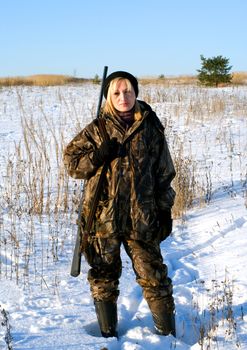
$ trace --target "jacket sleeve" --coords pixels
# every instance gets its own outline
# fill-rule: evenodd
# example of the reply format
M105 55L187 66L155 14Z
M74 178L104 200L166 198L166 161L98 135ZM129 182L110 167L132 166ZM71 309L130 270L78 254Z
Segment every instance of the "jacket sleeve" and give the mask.
M156 186L155 184L156 190L156 203L158 207L158 210L167 211L171 209L174 203L176 193L175 192L171 185L171 183L174 178L176 174L172 159L170 153L164 134L161 140L160 138L160 147L159 156L157 164L156 179Z
M64 150L63 155L64 164L70 176L76 179L88 179L96 173L97 167L94 166L91 160L93 153L96 148L96 144L95 144L93 135L94 129L93 124L89 124L86 128L81 131L67 146Z

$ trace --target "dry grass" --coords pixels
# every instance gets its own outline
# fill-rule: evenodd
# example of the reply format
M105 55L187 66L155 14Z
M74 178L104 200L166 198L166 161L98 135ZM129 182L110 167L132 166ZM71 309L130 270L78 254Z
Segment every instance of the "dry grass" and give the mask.
M174 164L176 171L176 176L173 183L174 188L176 192L176 196L175 203L173 209L173 218L183 218L189 208L191 208L199 190L196 181L195 177L196 169L196 164L192 157L185 157L184 153L181 148L176 154L174 158Z
M168 86L175 85L194 85L197 83L197 79L196 76L192 76L180 75L182 76L163 77L148 77L140 78L139 80L142 85L153 84Z
M78 78L70 76L63 75L49 74L42 74L38 75L24 76L8 77L4 77L0 78L0 86L17 86L21 85L38 86L49 86L62 85L74 83L81 83L86 81L90 81L95 82L95 78L90 79ZM140 84L145 85L153 84L166 86L191 85L198 85L197 75L187 75L169 76L165 76L161 75L160 77L155 76L147 77L140 77L139 80ZM234 72L232 82L233 85L247 85L247 72Z
M20 119L22 136L19 143L16 143L14 152L6 156L6 169L3 174L0 190L1 205L6 209L7 215L0 217L0 247L6 257L6 261L0 261L0 275L12 278L16 277L17 284L24 279L24 285L28 285L31 274L29 273L30 267L50 261L50 254L52 250L52 259L56 260L59 253L69 238L65 229L60 227L66 222L70 224L70 230L75 218L80 196L79 182L69 179L62 162L62 151L67 141L83 127L81 115L90 120L94 119L96 107L91 99L81 97L87 89L81 85L79 94L63 96L61 88L53 89L53 99L44 103L44 99L50 94L50 89L42 88L36 89L43 92L43 96L29 101L30 94L26 94L26 90L21 87L7 89L12 91L16 96L17 109ZM215 164L207 163L207 153L198 163L187 139L187 131L185 136L177 130L176 123L181 121L188 132L195 125L213 121L219 124L215 138L210 140L210 135L205 135L204 142L205 151L212 142L220 143L225 156L224 161L228 163L232 186L236 179L235 170L237 160L231 155L238 154L241 184L246 184L246 153L242 152L240 146L243 140L239 137L239 141L234 144L232 127L227 128L220 122L232 114L242 116L246 115L246 98L240 94L226 95L219 90L203 89L195 86L189 87L177 86L170 88L155 86L152 91L151 86L145 85L140 94L141 98L149 102L154 108L164 124L167 137L177 174L173 184L177 195L172 215L176 218L186 219L187 210L194 205L203 205L211 200L213 191L212 176L212 168ZM40 227L44 216L49 223L47 248L44 243L42 256L39 262L35 250L37 235L44 236ZM52 119L49 112L51 108L60 116ZM12 253L11 265L7 264L7 251ZM20 257L24 257L24 268L20 264ZM43 283L41 268L35 267L35 271L39 271ZM30 87L30 93L35 93L35 89ZM2 111L8 112L9 104ZM77 101L74 96L79 96Z
M47 74L42 74L44 75L35 75L24 77L10 77L0 78L0 86L18 86L22 85L37 86L49 86L62 85L74 83L80 83L85 81L85 79L72 77L71 76Z
M148 77L144 77L139 79L140 83L144 85L153 84L161 85L165 86L192 85L198 85L198 80L196 75L178 75L180 76ZM246 85L247 83L247 72L235 72L231 75L233 75L233 79L232 80L231 85ZM229 86L227 84L219 84L219 87Z
M247 83L247 72L234 72L233 75L232 83L235 85L246 85Z
M13 339L11 333L11 327L9 318L9 314L0 304L0 317L1 325L3 328L5 333L4 338L4 340L6 344L6 348L7 350L11 350L13 349L12 342Z
M44 96L41 100L34 99L28 100L31 94L22 93L27 90L21 87L8 89L17 95L18 105L17 111L21 118L21 133L20 142L15 145L14 152L6 156L6 170L2 169L3 175L0 190L1 206L5 211L0 214L0 246L3 256L0 260L0 278L14 279L25 288L37 281L43 286L51 285L50 276L46 278L46 271L56 264L65 244L69 245L75 225L76 213L81 193L78 181L69 178L62 163L62 151L65 145L72 136L83 127L81 115L88 109L88 117L94 118L96 106L88 101L88 96L83 106L82 87L78 101L71 95L62 96L62 89L50 89L55 93L49 107L59 106L59 118L53 120L50 116L50 111L43 102ZM242 152L246 147L240 147L242 140L239 135L239 141L234 144L232 126L226 127L220 121L236 115L246 116L246 97L238 94L229 95L219 94L217 90L204 89L197 87L179 86L169 89L157 86L152 93L151 87L145 85L141 97L157 108L157 113L163 120L177 173L173 185L177 193L173 214L175 218L186 218L186 211L192 206L211 201L213 188L211 163L201 172L194 154L186 145L186 139L177 131L174 121L184 118L184 128L190 130L194 124L212 121L220 123L214 140L207 134L204 140L205 152L211 142L220 143L224 154L224 170L228 167L232 177L232 183L240 179L235 173L233 154L239 158L240 178L246 196L246 151ZM234 291L234 282L226 275L224 281L213 280L209 290L205 293L204 281L192 300L195 309L192 314L196 316L192 321L197 334L198 342L201 350L217 349L217 341L220 337L219 329L224 325L226 332L226 338L236 338L236 348L240 347L236 332L236 318L234 318L232 302ZM11 349L11 330L7 312L0 308L5 335L6 346ZM157 83L165 84L165 79L158 79ZM45 96L46 88L38 88ZM46 82L43 75L40 82ZM8 111L8 103L3 109ZM54 282L54 294L57 287ZM31 93L36 90L30 88Z
M200 281L201 286L198 286L197 294L193 295L193 300L192 300L194 308L193 323L193 327L195 330L199 345L201 350L219 349L218 341L222 336L221 332L224 330L225 338L225 343L235 341L234 349L241 348L241 345L237 335L237 323L239 320L234 314L233 302L234 292L234 281L230 279L227 270L223 281L219 281L216 279L211 280L211 285L206 286L204 280Z

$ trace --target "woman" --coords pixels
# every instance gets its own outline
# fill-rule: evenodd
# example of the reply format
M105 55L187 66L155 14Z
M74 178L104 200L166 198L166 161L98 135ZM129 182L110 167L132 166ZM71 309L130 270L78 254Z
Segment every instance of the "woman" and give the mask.
M175 193L171 186L171 182L175 175L175 171L165 138L163 126L154 112L145 102L137 100L138 92L138 83L135 77L128 72L118 71L107 76L104 86L104 95L106 99L100 118L104 120L109 139L103 142L96 119L88 125L69 143L64 152L64 161L70 176L79 179L86 179L82 216L82 226L84 227L89 213L95 188L103 164L108 161L108 168L93 224L92 234L89 238L93 253L86 257L91 267L88 274L91 291L102 336L107 337L117 336L117 300L119 293L118 287L121 270L120 246L123 245L132 262L137 281L143 290L143 294L150 308L157 333L162 335L175 334L174 300L172 294L172 283L167 274L167 268L163 261L160 249L160 242L170 235L172 228L171 208L174 202Z

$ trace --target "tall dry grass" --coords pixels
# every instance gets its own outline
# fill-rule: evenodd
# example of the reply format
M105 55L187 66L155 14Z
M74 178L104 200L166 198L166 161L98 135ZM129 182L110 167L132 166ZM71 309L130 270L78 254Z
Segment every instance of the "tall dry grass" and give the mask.
M142 85L156 84L157 85L168 87L177 86L187 86L192 85L197 86L198 82L197 75L189 75L167 76L163 76L163 75L159 77L142 77L138 80L140 81ZM230 85L233 86L243 85L247 85L247 72L233 72L232 75L232 80ZM223 84L218 86L221 87L225 85Z
M43 74L39 75L35 75L23 77L10 77L0 78L0 86L18 86L22 85L29 86L53 86L70 84L81 83L86 81L86 79L78 78L70 76L61 75L49 74Z
M150 85L148 84L156 85L160 85L168 87L170 86L189 85L196 85L197 83L197 77L193 75L181 75L177 76L171 76L151 77L144 77L139 79L140 83L143 85Z
M192 300L193 310L191 313L191 325L193 328L192 337L194 337L194 343L198 343L200 350L220 349L219 348L218 340L222 338L220 331L224 330L225 337L224 341L226 348L228 343L233 344L234 348L241 349L242 345L238 337L237 330L239 325L237 324L242 321L235 315L233 303L235 288L235 281L231 279L227 270L226 270L224 279L220 282L216 277L207 283L204 280L198 281L197 292L193 294Z
M39 74L35 75L27 76L5 77L0 77L0 86L18 86L22 85L27 86L50 86L72 84L81 83L90 81L95 83L99 83L100 81L97 74L94 78L89 79L81 78L59 74ZM139 81L141 85L152 85L165 86L163 87L198 85L197 75L189 75L167 76L162 75L159 77L154 76L152 77L140 77ZM234 72L233 74L232 85L247 85L247 72Z
M76 228L76 214L81 193L80 182L68 178L62 162L62 151L65 145L85 124L86 120L81 117L87 115L87 121L94 119L96 108L95 100L90 95L91 85L82 87L78 94L78 88L68 89L66 94L59 88L6 88L12 104L15 96L18 106L12 111L19 114L21 135L15 143L14 150L5 155L5 168L1 168L0 204L1 208L0 217L0 278L8 278L27 289L34 284L58 294L59 277L57 267L60 260L66 258L70 261ZM226 189L233 196L236 182L240 181L240 190L246 195L247 172L246 165L246 140L241 139L241 129L237 138L234 121L247 116L247 103L245 94L236 93L226 94L221 90L200 88L195 86L167 86L146 84L142 86L140 96L152 105L165 126L165 131L177 173L173 186L177 194L173 213L174 217L185 220L188 209L196 205L206 205L213 198L215 187L213 176L213 168L218 166L208 153L211 144L220 145L220 151L223 155L224 167L229 173L229 182ZM236 347L240 346L236 334L236 320L233 313L232 301L234 289L233 283L227 274L224 281L213 280L210 289L201 282L202 295L194 295L192 302L192 325L196 333L196 339L201 349L214 349L218 334L218 326L224 323L228 335L236 338ZM190 140L191 134L197 125L201 127L197 142L203 142L197 147L204 150L199 159ZM8 322L8 314L4 314L4 324L7 343L11 349L11 329ZM218 125L213 138L211 134L201 132L206 125L214 125ZM2 109L6 114L11 104L7 103ZM55 271L53 275L49 274L51 270ZM201 304L200 298L206 298Z
M233 73L232 84L237 85L246 85L247 83L247 72L235 72Z
M87 115L88 121L94 118L96 109L95 100L90 95L90 89L96 90L97 86L88 84L79 88L69 87L66 94L59 88L9 88L19 105L13 110L20 115L21 136L15 144L14 151L5 155L5 170L0 189L0 204L4 210L0 218L0 240L1 250L4 254L0 260L0 276L16 279L17 283L23 283L28 286L33 276L40 281L41 286L46 286L45 267L56 263L65 246L73 243L73 234L76 229L76 213L80 196L79 182L69 178L62 163L62 151L65 145L87 122L80 117ZM185 218L188 209L196 205L204 205L210 201L215 190L212 177L213 160L209 164L206 151L212 143L220 144L230 175L229 185L233 190L236 180L241 179L241 186L246 186L246 154L241 151L241 146L244 150L243 140L239 137L239 141L234 143L232 125L225 127L224 120L230 117L247 115L247 103L245 95L236 93L226 95L219 90L205 89L193 86L167 88L155 85L143 85L139 96L151 104L163 122L177 173L173 185L177 194L173 213L175 218ZM204 152L199 163L189 139L190 131L198 124L216 123L220 124L214 139L209 135L204 135L203 146ZM41 242L41 256L37 251L37 241ZM39 96L46 95L47 103L43 97L34 98L37 90ZM181 133L178 129L177 124L184 125ZM240 169L240 174L235 174L236 168ZM9 104L4 111L8 112Z

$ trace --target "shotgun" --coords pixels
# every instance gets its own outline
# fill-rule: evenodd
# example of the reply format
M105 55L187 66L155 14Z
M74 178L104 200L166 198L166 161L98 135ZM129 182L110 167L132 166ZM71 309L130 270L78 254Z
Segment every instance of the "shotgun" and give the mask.
M92 206L86 223L85 229L82 231L81 219L83 198L83 194L81 195L78 213L77 228L77 233L75 246L73 256L71 268L71 273L70 271L71 276L76 277L80 274L81 266L81 260L82 250L84 252L87 239L90 233L93 220L96 210L99 198L101 188L102 184L107 168L106 162L103 166L97 185L93 200ZM99 125L100 131L104 135L104 139L108 137L104 126L99 117L100 113L103 96L104 87L104 83L106 78L108 68L106 65L104 68L98 105L96 117L99 121ZM83 187L81 182L81 193Z

